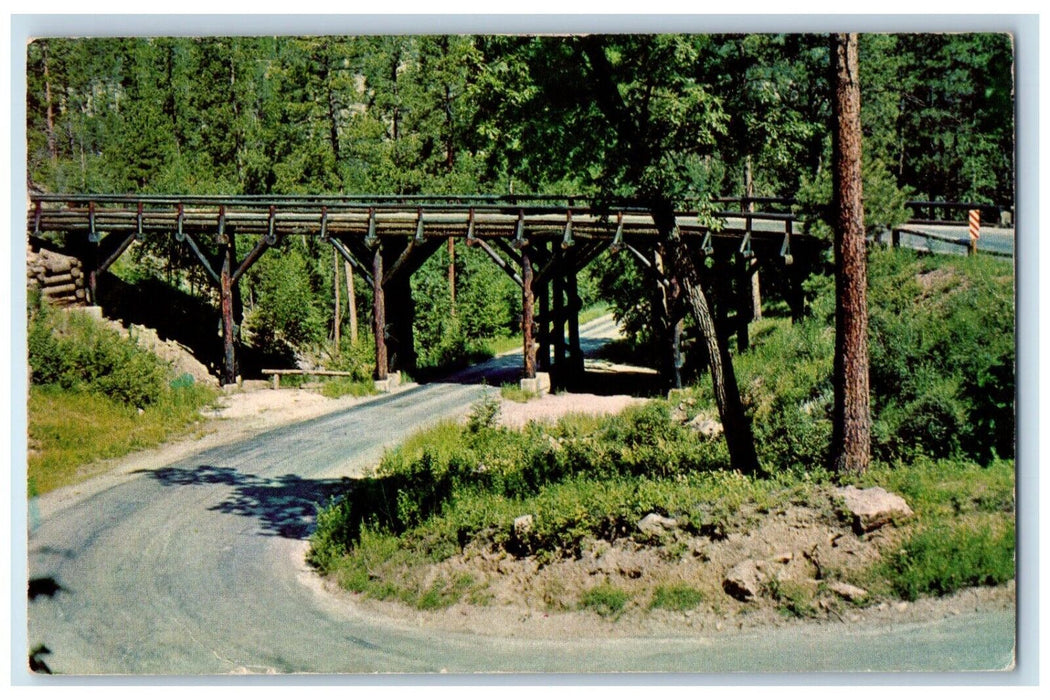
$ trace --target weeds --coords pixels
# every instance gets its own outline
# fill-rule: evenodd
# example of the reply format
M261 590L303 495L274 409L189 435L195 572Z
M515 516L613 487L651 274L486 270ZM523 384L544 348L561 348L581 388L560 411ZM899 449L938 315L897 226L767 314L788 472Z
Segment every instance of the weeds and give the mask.
M891 553L887 561L879 567L881 574L886 577L894 592L905 600L915 600L923 595L948 595L964 587L1002 584L1012 579L1015 573L1015 531L1012 523L998 530L987 524L977 526L963 523L934 528L923 528L904 541L899 549Z
M649 605L650 609L665 609L679 612L683 612L697 608L704 602L704 596L702 592L689 586L678 584L680 585L660 586L656 587Z
M31 447L27 467L31 491L39 494L80 481L91 473L90 464L100 460L121 456L137 450L148 449L186 431L201 420L199 409L214 399L215 391L196 385L176 389L141 410L101 395L79 391L69 391L56 387L31 387L28 405L28 435Z
M580 596L579 605L580 609L592 611L604 618L617 619L622 613L626 605L631 599L631 595L626 591L607 584L602 584L584 591Z
M519 403L525 403L539 397L537 393L523 389L519 386L514 384L503 384L500 389L500 393L502 398Z

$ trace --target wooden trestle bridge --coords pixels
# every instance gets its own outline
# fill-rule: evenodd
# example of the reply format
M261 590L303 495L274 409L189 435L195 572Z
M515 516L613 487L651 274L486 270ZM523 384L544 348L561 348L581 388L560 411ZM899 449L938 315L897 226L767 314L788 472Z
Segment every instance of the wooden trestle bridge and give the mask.
M66 244L83 262L90 300L95 300L100 276L137 240L169 235L190 249L218 292L223 343L223 383L235 383L238 373L235 350L239 322L235 299L238 281L263 254L287 236L316 236L328 243L372 288L377 381L386 380L388 372L414 365L410 276L445 242L455 238L481 250L522 288L523 377L534 378L538 369L566 378L583 370L579 336L577 274L603 251L634 256L651 275L655 314L670 341L666 371L677 372L681 314L674 277L664 267L664 243L649 211L636 206L596 205L580 197L511 196L363 196L359 197L227 196L152 196L31 194L27 219L28 234L39 237L52 232L66 233ZM782 274L793 315L802 313L801 282L820 247L816 240L795 230L795 220L789 212L751 212L760 199L732 200L740 210L715 212L701 219L697 211L678 211L675 218L683 242L696 257L707 258L724 327L736 332L741 343L747 344L747 326L755 311L750 281L760 262Z

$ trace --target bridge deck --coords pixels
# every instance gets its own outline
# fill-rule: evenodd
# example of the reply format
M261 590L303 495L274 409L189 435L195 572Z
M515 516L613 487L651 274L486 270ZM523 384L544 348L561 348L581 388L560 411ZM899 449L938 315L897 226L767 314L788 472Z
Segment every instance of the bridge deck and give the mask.
M121 232L154 235L181 231L187 233L214 233L222 228L244 235L307 235L394 236L506 238L525 235L541 238L615 239L618 235L630 238L650 238L659 235L651 214L642 208L627 206L597 209L575 198L377 198L191 197L156 196L150 197L40 195L31 197L27 218L28 230L33 233L55 231L97 233ZM717 212L702 220L698 211L681 211L675 218L684 237L742 237L750 231L757 241L765 238L781 240L785 233L793 233L794 216L784 213L757 213Z

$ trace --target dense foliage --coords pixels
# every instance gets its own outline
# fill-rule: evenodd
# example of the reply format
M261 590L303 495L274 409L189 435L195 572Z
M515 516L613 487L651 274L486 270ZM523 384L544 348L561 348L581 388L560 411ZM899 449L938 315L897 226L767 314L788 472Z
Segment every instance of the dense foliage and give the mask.
M121 403L141 408L157 400L164 392L169 379L170 369L151 353L139 347L133 339L127 338L84 313L67 313L55 310L37 299L29 315L28 342L28 357L32 384L39 386L55 386L64 389L102 394Z
M908 460L922 454L932 457L966 457L983 463L995 457L1014 457L1014 311L1012 270L1008 263L990 258L920 257L910 252L875 250L869 256L870 331L869 335L874 457L889 463ZM824 462L831 432L834 284L828 277L814 277L809 283L814 298L811 318L792 326L777 318L757 324L752 350L737 357L741 390L752 417L760 456L767 469L809 469ZM788 371L768 371L774 366Z

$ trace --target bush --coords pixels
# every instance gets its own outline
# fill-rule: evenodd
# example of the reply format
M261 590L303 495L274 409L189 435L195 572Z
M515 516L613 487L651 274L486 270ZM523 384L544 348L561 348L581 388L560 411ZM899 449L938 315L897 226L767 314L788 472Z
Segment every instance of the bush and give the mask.
M872 456L889 463L921 456L969 458L987 462L997 456L1012 457L1014 449L1014 354L1013 277L1008 264L989 258L919 257L907 251L873 250L869 256L870 376L873 424ZM834 286L832 278L818 275L806 284L813 297L811 317L796 325L775 317L753 324L752 349L734 358L742 397L751 418L760 461L768 472L819 470L826 462L830 445L833 392L831 381L834 346ZM714 408L709 386L701 383L695 391L703 405Z
M672 586L658 586L654 591L650 605L650 609L664 609L682 612L697 608L705 600L702 592L694 588L683 585L674 585Z
M31 382L38 386L56 386L64 389L99 393L127 405L142 408L154 402L168 391L170 367L153 354L139 347L134 341L83 313L57 311L44 304L30 311L28 334L28 358L31 371Z
M580 608L594 611L604 618L614 618L619 617L631 597L628 592L606 584L602 584L587 590L580 596Z
M1015 528L1011 522L1007 527L997 531L988 526L976 526L965 524L932 527L921 530L905 540L900 549L892 553L885 565L885 573L894 591L905 600L914 600L923 595L947 595L965 587L1003 584L1014 577Z

